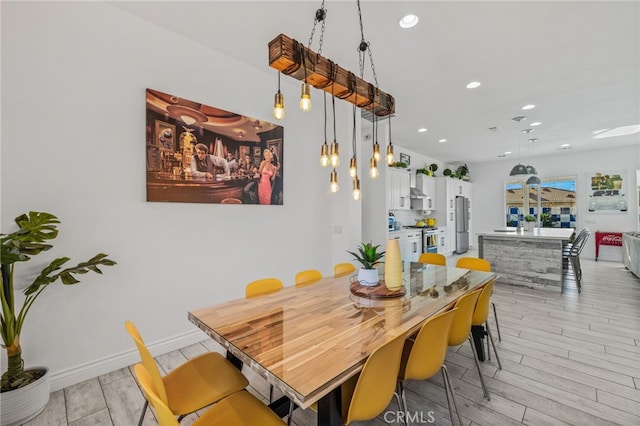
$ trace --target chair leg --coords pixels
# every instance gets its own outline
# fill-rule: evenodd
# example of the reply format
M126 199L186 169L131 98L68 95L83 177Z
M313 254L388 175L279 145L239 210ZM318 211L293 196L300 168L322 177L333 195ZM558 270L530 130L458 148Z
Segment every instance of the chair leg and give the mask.
M292 422L292 417L294 409L294 402L292 401L290 401L289 411L287 421L287 425L290 426L291 426Z
M494 316L495 321L497 330L498 336L499 341L501 342L501 336L499 326L496 309L496 306L494 302L491 302L493 308Z
M402 381L398 380L396 387L397 391L393 393L397 400L399 408L403 414L403 424L406 426L407 409L408 410L406 402L404 386Z
M452 426L455 425L453 417L453 413L451 404L449 401L449 394L458 418L459 425L461 426L463 425L461 417L456 402L454 390L449 377L448 371L444 363L441 367L441 371L443 376L445 387L445 391L447 395L447 400L449 408Z
M488 321L485 324L487 332L488 338L490 341L493 348L493 350L495 354L499 369L502 370L502 368L498 353L497 352L495 345L489 326Z
M488 399L486 400L490 400L490 396L482 375L480 368L480 366L477 354L476 349L470 335L469 334L468 340L471 346L475 363L476 365L480 380L483 390L484 396Z
M141 415L140 415L138 423L138 426L141 426L143 422L144 418L148 405L148 399L147 401L145 397L145 400Z

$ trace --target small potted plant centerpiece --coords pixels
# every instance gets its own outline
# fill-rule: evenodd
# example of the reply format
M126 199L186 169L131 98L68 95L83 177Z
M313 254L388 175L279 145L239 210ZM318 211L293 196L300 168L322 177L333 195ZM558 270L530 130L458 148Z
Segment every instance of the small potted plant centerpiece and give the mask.
M525 230L528 231L533 231L534 225L536 221L536 217L533 215L527 215L524 217L525 223Z
M0 331L3 347L7 354L7 370L2 374L0 396L2 425L12 425L21 424L36 416L45 408L50 396L49 373L47 367L35 367L25 370L22 356L21 333L26 316L36 300L49 285L59 280L66 285L71 285L79 282L75 275L91 272L102 273L98 266L109 266L117 264L102 253L97 254L87 261L63 268L68 261L69 257L59 257L46 264L31 283L15 283L25 296L21 301L15 297L14 278L14 269L16 264L25 263L34 256L53 247L48 241L56 238L58 233L57 226L60 221L52 214L32 211L27 214L23 214L14 219L19 229L8 234L0 234L1 249L0 254L1 265L0 300L2 306L0 312Z
M378 272L376 268L378 264L383 263L382 259L386 252L378 252L380 245L374 245L371 243L362 243L358 248L358 253L347 251L350 254L362 265L358 274L358 279L362 285L369 286L376 286L379 282Z

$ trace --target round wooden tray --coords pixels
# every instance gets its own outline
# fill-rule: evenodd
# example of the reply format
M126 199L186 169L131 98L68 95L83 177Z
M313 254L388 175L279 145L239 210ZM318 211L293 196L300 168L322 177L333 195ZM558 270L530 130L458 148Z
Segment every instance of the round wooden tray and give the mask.
M378 284L374 286L365 286L356 280L352 282L351 281L350 290L353 295L364 298L373 299L385 299L396 298L404 296L406 291L404 286L396 290L392 290L387 288L384 280L380 280Z

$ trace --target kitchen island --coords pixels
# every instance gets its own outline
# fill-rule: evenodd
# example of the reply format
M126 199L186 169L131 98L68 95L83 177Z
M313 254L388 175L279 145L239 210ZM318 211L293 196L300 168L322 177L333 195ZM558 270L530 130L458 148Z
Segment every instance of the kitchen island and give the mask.
M562 257L563 247L570 239L574 232L574 228L535 228L531 231L526 231L513 227L507 227L488 232L478 233L479 256L489 261L493 271L499 275L498 282L541 288L556 287L560 290L563 278Z

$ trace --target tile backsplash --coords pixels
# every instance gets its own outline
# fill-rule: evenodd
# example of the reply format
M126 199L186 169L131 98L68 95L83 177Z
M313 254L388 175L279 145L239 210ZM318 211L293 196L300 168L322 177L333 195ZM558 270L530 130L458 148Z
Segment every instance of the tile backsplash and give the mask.
M396 222L400 222L402 226L406 226L415 225L417 221L430 217L433 217L433 214L429 215L421 215L422 211L414 210L391 210L390 212L394 214Z

